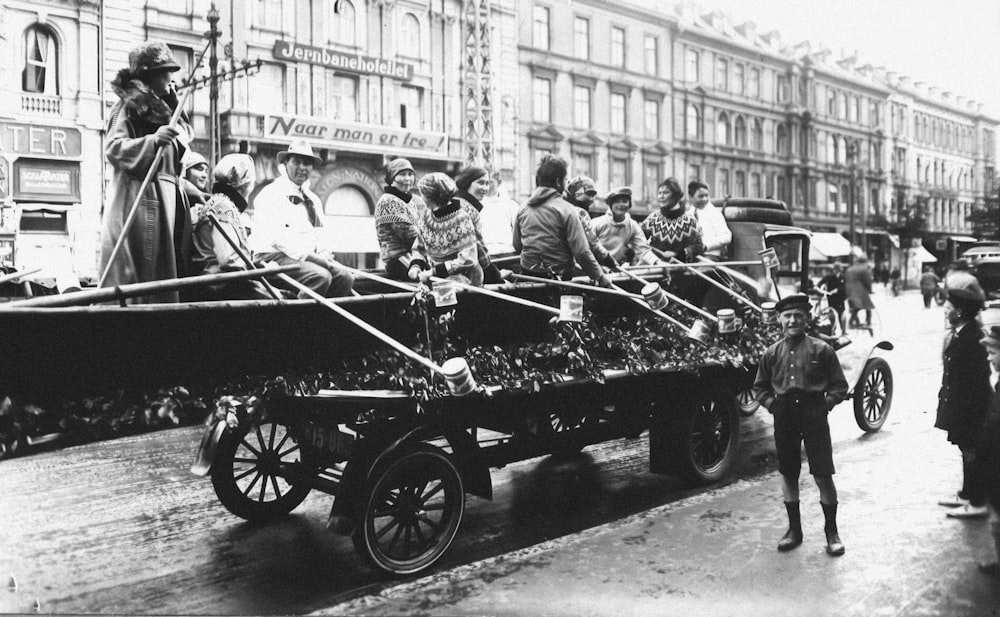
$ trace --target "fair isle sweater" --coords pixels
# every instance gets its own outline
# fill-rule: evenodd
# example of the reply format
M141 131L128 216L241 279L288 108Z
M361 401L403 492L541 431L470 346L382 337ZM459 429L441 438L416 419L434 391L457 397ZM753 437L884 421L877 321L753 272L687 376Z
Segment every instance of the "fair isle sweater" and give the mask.
M703 250L702 234L700 226L696 218L690 213L685 211L681 204L679 214L672 212L664 213L663 207L654 211L642 222L641 227L647 238L651 247L660 251L672 251L680 261L685 261L687 250L690 246L695 255L700 254Z
M411 195L400 191L394 187L388 185L383 194L376 203L374 215L377 235L380 247L380 256L383 262L407 256L412 251L414 242L417 237L417 231L414 225L414 213L410 205Z
M417 228L421 247L437 276L446 277L451 275L456 268L465 268L474 263L482 270L488 280L499 279L499 272L491 262L482 239L482 231L479 213L469 203L459 199L453 199L449 204L436 210L429 207L424 209L417 222ZM473 284L482 284L481 279Z

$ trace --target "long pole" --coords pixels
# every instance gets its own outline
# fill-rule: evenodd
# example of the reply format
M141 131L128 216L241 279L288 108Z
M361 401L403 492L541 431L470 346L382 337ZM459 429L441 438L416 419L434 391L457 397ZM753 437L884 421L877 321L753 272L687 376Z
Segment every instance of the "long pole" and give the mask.
M690 267L690 272L700 277L736 299L759 312L762 312L762 308L745 297L723 284L713 279L699 270ZM689 265L678 261L677 263L685 266ZM754 262L758 264L761 262Z
M687 308L692 311L697 313L710 320L717 322L718 318L710 313L688 302L682 298L661 288L662 293L673 301ZM621 270L629 277L645 285L651 283L634 273L626 270Z
M241 259L248 270L253 270L257 268L248 255L246 255L234 240L222 226L220 222L214 214L208 212L208 218ZM276 300L282 301L282 299L277 291L267 280L262 278L261 281L270 295Z
M98 287L104 286L111 269L128 236L129 230L133 223L138 212L138 208L148 188L162 161L164 149L164 145L158 145L153 159L124 222L118 239L108 259L106 266L99 279ZM171 128L176 125L189 96L195 88L186 88L179 100L168 124ZM199 61L192 68L189 78L192 78L208 48L209 43L199 57Z
M210 80L209 85L209 100L210 104L209 117L209 133L210 147L209 168L213 170L218 158L220 144L218 120L218 84L217 73L218 65L217 46L220 33L218 26L220 15L213 1L207 16L210 27L208 34L210 54L209 59Z

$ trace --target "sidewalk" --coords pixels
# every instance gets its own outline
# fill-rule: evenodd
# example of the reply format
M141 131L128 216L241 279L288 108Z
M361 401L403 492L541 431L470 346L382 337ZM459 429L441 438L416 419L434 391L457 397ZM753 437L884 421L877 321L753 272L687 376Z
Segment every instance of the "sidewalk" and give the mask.
M920 331L919 345L899 345L892 366L898 377L908 374L920 384L897 392L889 421L880 433L861 437L847 408L840 408L834 438L840 506L839 526L847 551L842 558L826 556L822 514L815 484L804 469L801 498L805 543L791 553L778 553L775 545L787 526L776 472L758 477L576 534L409 582L318 612L331 615L538 615L590 616L677 615L761 617L784 616L1000 616L1000 586L977 571L976 562L992 558L992 540L986 519L964 521L949 519L935 501L954 490L960 467L959 451L933 425L933 406L940 377L932 355L939 345L941 312L919 309L911 297L884 300L888 330L911 328Z

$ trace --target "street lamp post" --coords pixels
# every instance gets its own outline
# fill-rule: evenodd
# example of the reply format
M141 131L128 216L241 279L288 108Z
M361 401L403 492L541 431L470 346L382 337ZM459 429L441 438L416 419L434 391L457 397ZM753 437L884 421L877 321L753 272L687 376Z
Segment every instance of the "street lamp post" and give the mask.
M849 233L851 248L851 260L853 263L854 255L854 248L857 244L855 212L857 203L856 194L856 172L857 144L851 141L847 146L848 150L847 154L849 166L849 193L848 197L849 221Z
M218 67L217 45L220 34L218 27L220 15L213 1L206 17L211 29L206 34L210 42L209 71L210 69L209 90L209 161L210 169L216 165L220 145L218 119L218 79L216 79Z

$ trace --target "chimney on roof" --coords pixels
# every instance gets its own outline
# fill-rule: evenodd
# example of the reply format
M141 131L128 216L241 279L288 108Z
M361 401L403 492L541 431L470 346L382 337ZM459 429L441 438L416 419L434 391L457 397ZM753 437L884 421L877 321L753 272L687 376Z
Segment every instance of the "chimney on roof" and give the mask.
M751 21L747 21L738 28L740 31L746 38L751 39L755 38L756 32L756 24Z
M779 30L771 30L762 36L763 40L765 40L767 44L776 49L780 46L781 36Z

